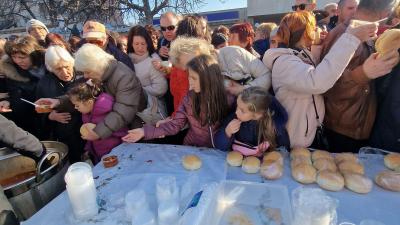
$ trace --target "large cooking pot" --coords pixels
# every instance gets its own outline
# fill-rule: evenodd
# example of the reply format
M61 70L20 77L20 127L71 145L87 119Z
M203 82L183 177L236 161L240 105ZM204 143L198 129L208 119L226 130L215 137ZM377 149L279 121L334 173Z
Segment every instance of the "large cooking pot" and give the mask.
M55 197L65 190L64 176L69 165L68 160L68 147L63 143L51 141L44 141L43 143L47 150L47 154L37 163L32 159L21 155L9 148L0 148L0 182L4 188L4 192L13 207L16 214L21 221L28 219ZM46 168L43 166L46 158L51 165Z

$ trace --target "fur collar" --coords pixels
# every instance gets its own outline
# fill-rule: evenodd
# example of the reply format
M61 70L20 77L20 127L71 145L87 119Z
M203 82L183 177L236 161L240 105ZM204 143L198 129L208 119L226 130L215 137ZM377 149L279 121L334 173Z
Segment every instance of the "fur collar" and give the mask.
M2 74L7 78L15 81L24 82L29 82L29 78L27 78L23 76L19 73L18 72L13 63L11 59L6 55L4 55L0 60L0 74Z

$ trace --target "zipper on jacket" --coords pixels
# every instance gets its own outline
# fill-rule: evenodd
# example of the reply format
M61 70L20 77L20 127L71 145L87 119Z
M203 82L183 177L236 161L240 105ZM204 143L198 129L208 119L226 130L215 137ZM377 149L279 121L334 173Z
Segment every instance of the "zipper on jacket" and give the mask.
M307 137L308 131L308 117L306 114L306 124L307 124L306 128L305 137Z

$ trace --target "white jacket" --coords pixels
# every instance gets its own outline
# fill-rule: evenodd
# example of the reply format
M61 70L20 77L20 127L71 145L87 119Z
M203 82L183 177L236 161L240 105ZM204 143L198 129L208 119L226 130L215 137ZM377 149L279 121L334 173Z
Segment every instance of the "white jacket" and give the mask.
M324 121L325 110L324 101L322 95L334 85L341 75L353 56L361 41L351 34L345 33L338 40L328 53L316 67L304 62L309 61L303 51L299 52L295 50L282 48L271 49L266 52L263 61L272 71L272 84L276 97L288 112L289 118L287 125L287 129L289 134L291 147L309 147L312 143L315 137L317 126ZM319 115L319 123L317 120L312 98L314 94L317 111ZM311 56L310 51L307 55Z
M160 60L159 56L155 53L150 57L148 54L141 56L131 53L129 55L134 65L136 75L139 79L143 88L147 94L148 98L148 103L147 108L143 111L136 114L146 123L153 124L167 116L167 112L166 108L165 101L163 97L167 91L168 87L167 81L163 74L155 69L152 64L152 60Z
M247 50L237 46L229 46L219 49L218 56L218 61L223 75L228 77L233 80L242 80L251 77L255 79L248 83L245 87L256 86L262 87L268 89L271 87L271 71L263 64L261 60L249 52Z

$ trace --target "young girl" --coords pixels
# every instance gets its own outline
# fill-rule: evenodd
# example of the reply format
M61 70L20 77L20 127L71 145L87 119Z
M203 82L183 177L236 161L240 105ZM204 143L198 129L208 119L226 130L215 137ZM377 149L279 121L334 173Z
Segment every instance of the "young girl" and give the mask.
M224 90L222 74L216 61L213 57L206 55L197 56L187 64L189 75L189 92L183 100L176 113L169 122L161 123L158 128L147 124L142 128L130 130L128 135L122 138L127 142L136 142L143 138L146 140L177 134L186 125L190 126L188 132L184 139L183 144L188 145L204 147L213 147L213 134L229 110L228 98Z
M114 98L110 95L101 91L100 85L89 80L89 81L85 83L81 83L75 86L68 91L68 96L70 100L75 106L78 111L82 113L82 119L84 124L89 123L97 124L103 121L107 114L112 111L112 109L114 102ZM121 143L120 138L126 135L128 128L123 128L119 130L114 132L113 132L111 136L107 138L103 139L99 139L95 141L87 141L85 148L95 165L100 161L102 156L109 153L112 149ZM81 138L86 139L84 136Z
M288 117L286 111L276 99L269 94L267 90L259 87L251 87L244 90L237 99L237 105L236 112L228 116L225 120L219 131L215 134L215 142L216 148L226 151L232 149L240 152L245 155L254 155L258 156L268 149L273 149L282 145L288 149L290 145L288 135L285 127Z

